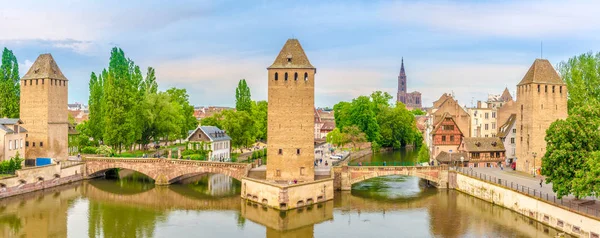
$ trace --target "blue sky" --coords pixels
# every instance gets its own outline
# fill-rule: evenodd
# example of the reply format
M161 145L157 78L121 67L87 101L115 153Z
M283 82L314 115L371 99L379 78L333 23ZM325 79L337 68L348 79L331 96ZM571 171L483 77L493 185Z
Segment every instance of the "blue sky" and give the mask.
M123 48L127 56L143 68L155 67L160 89L164 90L173 86L186 88L194 105L210 105L233 106L235 88L239 79L245 78L251 88L253 100L265 100L267 96L266 70L288 38L299 38L312 64L317 67L315 98L315 106L328 106L379 90L395 95L401 58L404 57L409 89L422 92L424 106L428 106L444 92L454 92L460 103L469 106L472 100L485 100L488 93L499 94L506 86L512 92L535 58L540 57L540 41L544 46L544 56L554 64L580 53L600 50L600 3L596 1L351 1L282 0L276 1L80 1L76 0L50 1L3 1L0 11L0 47L7 47L16 53L22 76L40 53L52 53L66 77L70 80L69 101L87 103L89 74L107 67L110 49L115 46Z

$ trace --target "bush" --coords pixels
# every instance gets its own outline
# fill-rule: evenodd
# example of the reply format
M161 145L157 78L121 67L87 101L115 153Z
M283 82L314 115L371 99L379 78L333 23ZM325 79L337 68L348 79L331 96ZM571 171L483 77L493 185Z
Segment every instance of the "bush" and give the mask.
M22 168L22 163L23 159L19 157L18 151L15 157L14 157L9 160L4 161L0 162L0 174L7 173L5 174L10 174L15 173L13 172Z
M199 154L191 154L186 156L185 155L184 159L188 159L189 158L191 160L196 160L205 161L206 159L205 157Z
M97 150L97 154L100 154L108 157L109 156L114 155L115 152L114 151L112 148L106 145L100 145Z
M97 153L97 149L99 148L96 147L88 146L81 148L81 153L86 154L95 154Z

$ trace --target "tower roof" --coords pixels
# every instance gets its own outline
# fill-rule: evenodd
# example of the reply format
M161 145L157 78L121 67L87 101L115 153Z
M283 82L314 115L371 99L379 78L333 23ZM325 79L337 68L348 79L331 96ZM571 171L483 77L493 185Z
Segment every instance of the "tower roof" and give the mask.
M403 61L403 56L401 62L400 76L405 76L405 71Z
M560 77L549 61L546 59L536 59L526 74L518 85L518 86L528 84L534 83L553 84L558 84L565 85L565 83Z
M62 73L60 69L54 60L51 54L40 54L36 60L25 75L21 79L51 79L68 80Z
M508 101L513 100L512 96L507 88L506 87L501 96L501 99L505 100L503 101Z
M268 69L277 68L295 68L314 69L315 67L311 65L300 43L297 39L288 39L275 60L272 65L268 67Z

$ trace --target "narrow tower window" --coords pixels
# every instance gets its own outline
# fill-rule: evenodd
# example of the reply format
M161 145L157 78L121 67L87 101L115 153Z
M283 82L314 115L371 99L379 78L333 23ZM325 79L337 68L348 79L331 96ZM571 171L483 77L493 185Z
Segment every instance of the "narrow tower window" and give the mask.
M278 149L278 154L281 155L282 155L282 149Z
M552 93L555 93L555 86L552 86Z
M298 79L298 73L296 73L298 72L294 73L294 80L297 81Z
M304 78L305 79L303 80L308 81L308 75L305 71Z
M545 93L549 92L548 91L548 87L549 86L545 85Z
M540 85L537 85L537 91L540 92Z
M274 78L275 81L279 80L278 79L278 73L275 73Z
M300 149L298 147L297 151L297 155L300 155Z
M288 79L288 73L286 72L284 76L284 80L287 81Z

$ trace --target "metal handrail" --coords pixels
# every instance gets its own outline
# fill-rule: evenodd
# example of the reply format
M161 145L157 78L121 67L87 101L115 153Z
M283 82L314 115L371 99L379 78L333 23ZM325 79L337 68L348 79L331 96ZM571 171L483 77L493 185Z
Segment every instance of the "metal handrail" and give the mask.
M600 218L600 209L595 208L591 208L587 206L582 206L569 200L559 199L553 194L543 192L538 189L527 187L514 182L509 182L504 179L500 179L496 177L470 170L470 169L462 167L457 167L456 171L462 174L478 179L497 184L506 188L547 202L560 207L564 208L568 210L587 215L598 218Z

